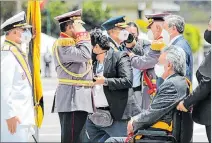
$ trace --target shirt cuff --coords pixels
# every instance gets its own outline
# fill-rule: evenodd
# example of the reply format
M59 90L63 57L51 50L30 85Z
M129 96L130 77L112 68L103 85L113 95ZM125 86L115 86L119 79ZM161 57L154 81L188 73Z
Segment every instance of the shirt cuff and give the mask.
M190 105L189 101L189 97L187 97L183 102L184 107L188 110L191 105ZM190 94L190 96L191 96L191 95Z
M9 111L7 115L6 114L5 119L10 119L18 115L16 113L15 111Z
M104 85L104 86L108 86L108 82L107 78L105 78Z

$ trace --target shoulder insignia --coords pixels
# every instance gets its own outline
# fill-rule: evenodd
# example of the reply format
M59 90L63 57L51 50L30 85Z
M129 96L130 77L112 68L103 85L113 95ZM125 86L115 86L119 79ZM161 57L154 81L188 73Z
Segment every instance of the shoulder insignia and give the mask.
M1 51L6 51L10 50L10 46L11 48L12 46L6 44L1 47Z
M64 47L71 46L75 46L75 44L76 44L74 39L72 38L60 38L55 42L57 45L58 46L66 46Z
M56 40L53 45L52 50L54 54L54 52L55 48L60 47L66 47L75 46L76 44L75 40L72 38L60 38Z
M160 41L156 41L156 40L152 42L151 45L151 49L155 51L160 51L166 46L164 42Z

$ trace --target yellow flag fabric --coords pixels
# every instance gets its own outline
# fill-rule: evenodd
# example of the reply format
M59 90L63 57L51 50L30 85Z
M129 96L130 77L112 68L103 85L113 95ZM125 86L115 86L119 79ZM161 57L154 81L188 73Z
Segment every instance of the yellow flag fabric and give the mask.
M35 120L36 124L40 129L43 119L44 112L43 105L43 97L41 80L40 71L40 55L41 37L41 19L40 4L40 0L29 0L28 3L27 16L27 20L29 24L33 26L33 28L35 31L35 37L32 41L32 63L31 63L33 66L32 74L33 84L33 92L35 107L36 114L35 115Z

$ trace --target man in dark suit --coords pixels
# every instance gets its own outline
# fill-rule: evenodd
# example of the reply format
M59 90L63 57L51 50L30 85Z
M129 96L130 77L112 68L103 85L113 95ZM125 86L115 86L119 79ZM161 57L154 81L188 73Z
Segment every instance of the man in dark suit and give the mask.
M209 142L211 142L211 49L208 53L200 66L197 71L196 76L199 83L199 84L192 93L190 97L189 95L185 100L180 102L177 108L177 109L182 111L187 112L190 106L194 105L192 115L193 120L197 123L204 125L205 125L206 129L206 131ZM209 23L209 27L208 28L205 32L204 34L204 38L207 42L211 44L211 23Z
M192 83L193 69L193 60L192 51L190 46L188 42L184 39L183 34L185 27L185 23L184 19L180 16L176 15L169 15L164 18L165 20L163 26L164 29L168 32L170 36L170 40L169 45L173 45L177 46L181 48L185 51L186 55L186 76Z
M192 84L193 72L193 57L191 48L189 44L185 38L184 40L183 34L185 27L185 22L183 17L176 15L169 15L164 18L165 22L164 20L163 28L168 32L170 36L170 40L169 45L173 45L177 46L185 51L186 55L186 76L190 81ZM183 139L187 140L188 137L192 137L193 131L193 123L191 113L190 114L188 113L184 114L184 112L182 118L184 119L182 124L187 125L187 128L183 130L186 132L191 133L191 134L181 138L184 143ZM157 80L157 86L158 86L164 81L159 78Z
M127 123L130 119L131 116L136 115L141 112L135 107L139 107L135 104L128 104L128 91L132 86L133 77L132 76L132 70L129 57L126 52L117 52L112 48L110 46L108 38L104 35L98 30L91 33L91 42L93 47L93 51L96 56L93 65L94 65L93 69L95 77L94 80L95 81L93 90L94 96L94 102L97 109L94 114L90 115L86 123L86 129L88 134L89 142L104 142L108 138L114 136L125 136L127 132Z
M102 24L102 28L103 28L107 31L109 40L110 42L111 50L112 50L119 53L127 53L125 52L127 51L123 52L126 47L127 46L123 44L126 39L127 41L129 34L129 32L125 29L129 27L128 25L127 25L125 16L117 16L119 17L115 17L111 18ZM128 88L128 99L126 107L124 111L122 119L128 119L133 116L138 114L141 110L141 107L138 105L135 97L134 94L130 94L130 90L132 90ZM130 64L128 60L125 64ZM132 70L131 71L132 73ZM132 84L133 86L133 83Z
M159 58L159 61L157 65L156 63L155 70L157 76L161 77L165 80L157 91L156 96L154 97L149 109L144 110L139 114L136 116L132 117L130 121L128 123L128 134L131 134L139 129L142 129L165 130L171 133L172 129L172 116L176 106L179 101L183 99L187 95L188 85L184 76L186 72L185 58L185 54L183 50L180 48L173 46L169 46L163 50ZM110 138L105 142L124 142L126 138L119 138L113 137L115 138ZM163 124L163 126L159 125Z

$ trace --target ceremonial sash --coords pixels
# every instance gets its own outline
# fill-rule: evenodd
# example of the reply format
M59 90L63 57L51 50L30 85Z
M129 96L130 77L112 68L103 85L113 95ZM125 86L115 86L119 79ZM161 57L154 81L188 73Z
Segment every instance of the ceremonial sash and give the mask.
M145 70L143 71L144 79L144 80L149 89L147 90L149 91L147 91L149 95L155 96L157 88L156 85L156 80L154 83L154 80L150 80L150 79L147 74L147 70Z
M32 87L32 76L30 72L30 70L28 66L27 62L24 56L25 56L23 52L19 51L21 50L12 42L7 40L6 39L5 44L9 45L5 47L5 46L0 50L3 51L11 51L22 68L23 69L26 76L28 80L31 87ZM7 63L10 64L12 63Z

